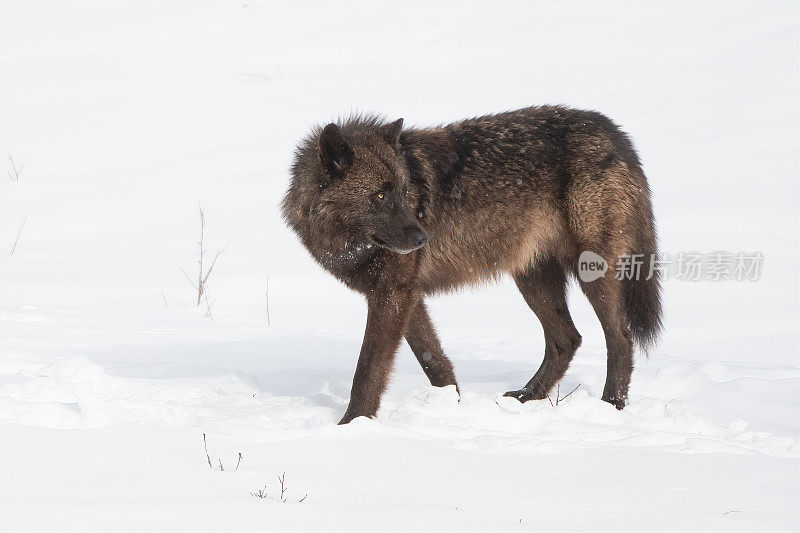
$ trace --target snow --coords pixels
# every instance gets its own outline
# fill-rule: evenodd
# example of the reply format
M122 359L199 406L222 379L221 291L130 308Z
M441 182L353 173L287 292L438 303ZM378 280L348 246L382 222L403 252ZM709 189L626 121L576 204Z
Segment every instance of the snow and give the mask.
M0 156L13 155L20 181L0 180L0 530L647 530L783 531L800 529L800 374L798 356L798 8L796 3L504 3L378 5L369 3L287 5L259 1L7 3L0 6L4 27L0 37ZM574 289L569 303L584 343L559 388L564 401L519 403L501 395L528 381L543 354L542 330L510 282L436 298L429 306L463 392L431 388L406 345L398 353L396 371L377 418L335 426L345 409L366 313L363 302L316 266L280 219L277 205L285 189L294 144L314 125L360 109L405 118L406 124L427 125L539 103L561 103L606 112L634 136L651 183L663 251L761 251L765 261L759 281L666 282L666 335L652 354L638 356L629 406L621 413L599 400L606 371L602 332L586 300ZM209 279L213 319L207 318L183 272L196 276L200 205L205 212L207 254L224 249ZM282 504L277 476L285 472L288 493ZM266 486L269 499L250 496Z

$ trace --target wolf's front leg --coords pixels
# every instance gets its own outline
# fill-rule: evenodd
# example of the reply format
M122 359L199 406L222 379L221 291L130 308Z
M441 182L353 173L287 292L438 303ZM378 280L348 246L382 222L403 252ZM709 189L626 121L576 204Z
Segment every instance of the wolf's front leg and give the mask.
M339 424L345 424L360 416L374 417L379 407L381 396L385 389L392 371L395 354L404 335L412 311L421 296L413 289L404 288L376 292L368 297L368 314L365 334L353 381L349 406Z
M420 298L413 311L405 335L407 341L417 359L432 385L438 387L444 387L450 385L454 385L458 388L452 364L443 351L433 323L423 300Z

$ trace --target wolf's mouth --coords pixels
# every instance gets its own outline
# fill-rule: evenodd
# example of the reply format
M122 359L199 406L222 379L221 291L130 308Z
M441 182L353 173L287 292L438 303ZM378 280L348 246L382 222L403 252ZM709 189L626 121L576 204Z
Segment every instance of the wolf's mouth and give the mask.
M400 254L405 255L415 250L417 248L400 248L396 246L392 245L376 236L377 235L371 235L372 240L377 244L382 247L392 252Z
M379 245L385 247L391 247L386 242L375 235L371 235L372 240L376 242Z

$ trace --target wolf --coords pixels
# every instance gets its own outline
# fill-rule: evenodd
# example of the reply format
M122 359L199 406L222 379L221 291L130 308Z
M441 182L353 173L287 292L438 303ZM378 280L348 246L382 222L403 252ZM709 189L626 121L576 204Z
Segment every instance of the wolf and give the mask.
M374 116L356 116L316 128L298 144L291 169L291 183L281 205L283 217L316 261L348 287L364 295L368 309L365 333L354 375L349 404L340 425L360 416L375 417L391 373L396 352L404 337L433 387L458 386L452 363L444 353L425 303L425 297L509 275L543 327L545 347L542 365L521 389L504 393L522 402L544 399L564 374L582 340L567 307L566 291L569 278L576 278L602 325L607 348L607 373L602 399L620 409L626 405L633 366L634 344L645 350L656 342L662 327L659 272L643 276L619 276L610 271L589 282L579 279L579 256L586 250L613 266L625 256L655 257L658 251L649 187L636 151L628 135L602 113L559 106L534 106L433 127L403 128L403 118L390 122Z

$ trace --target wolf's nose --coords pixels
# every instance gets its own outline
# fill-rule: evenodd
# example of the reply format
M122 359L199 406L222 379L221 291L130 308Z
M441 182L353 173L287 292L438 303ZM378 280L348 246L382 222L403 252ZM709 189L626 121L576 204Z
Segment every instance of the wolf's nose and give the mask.
M420 247L425 244L428 240L428 236L423 232L419 231L415 231L411 233L409 238L411 243L413 246Z

